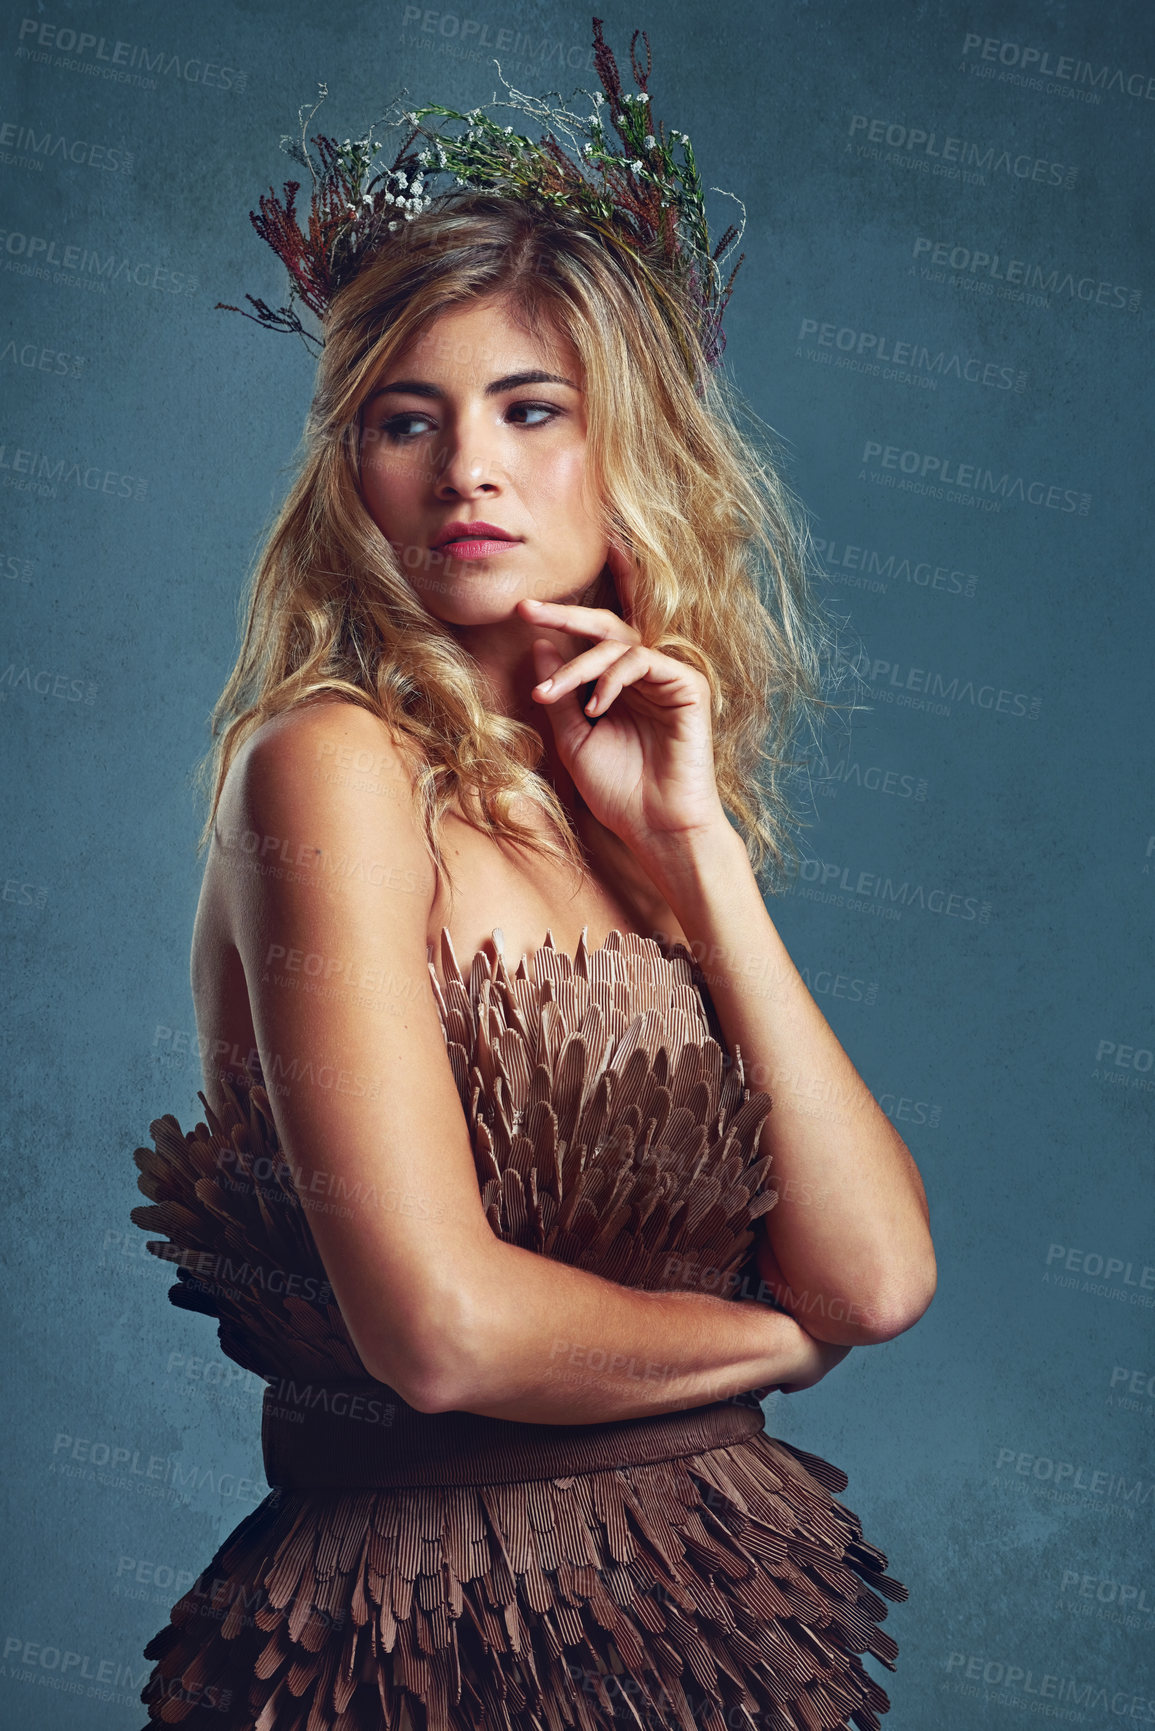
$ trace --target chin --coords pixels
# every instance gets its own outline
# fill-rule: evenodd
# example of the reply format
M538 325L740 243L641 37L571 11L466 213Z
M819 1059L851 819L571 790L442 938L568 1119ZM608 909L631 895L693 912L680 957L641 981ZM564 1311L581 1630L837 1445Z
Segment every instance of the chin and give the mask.
M517 602L534 589L527 587L523 578L484 569L479 562L474 572L450 576L432 573L408 578L417 597L431 614L446 623L467 626L497 623L512 618Z

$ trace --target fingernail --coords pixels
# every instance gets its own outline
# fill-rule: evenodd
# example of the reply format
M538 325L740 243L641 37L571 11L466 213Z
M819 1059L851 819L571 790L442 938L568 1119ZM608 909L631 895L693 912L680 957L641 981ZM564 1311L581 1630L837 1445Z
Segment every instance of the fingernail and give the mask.
M536 685L535 690L542 693L546 693L552 688L553 682L553 678L549 678Z

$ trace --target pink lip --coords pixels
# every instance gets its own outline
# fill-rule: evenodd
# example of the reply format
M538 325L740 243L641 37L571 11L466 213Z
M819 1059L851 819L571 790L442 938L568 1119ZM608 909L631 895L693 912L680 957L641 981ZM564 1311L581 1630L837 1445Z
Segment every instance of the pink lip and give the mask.
M455 521L448 523L433 542L434 549L442 549L460 559L478 559L488 557L516 543L518 539L497 526L481 520L471 522Z

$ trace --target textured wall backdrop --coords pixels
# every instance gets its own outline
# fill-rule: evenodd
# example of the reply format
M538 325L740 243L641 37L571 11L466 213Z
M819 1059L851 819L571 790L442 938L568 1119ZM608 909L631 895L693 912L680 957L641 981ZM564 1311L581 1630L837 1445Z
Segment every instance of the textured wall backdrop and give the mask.
M852 1506L912 1593L888 1618L901 1650L888 1726L905 1731L1020 1725L1030 1714L1088 1726L1155 1721L1150 1656L1155 1617L1155 1246L1150 1128L1155 1087L1149 912L1155 885L1155 811L1150 780L1152 145L1155 134L1155 8L1089 0L675 1L638 8L607 0L606 36L622 57L635 25L652 32L656 109L694 138L707 178L745 198L747 256L728 315L727 368L783 446L868 687L868 705L817 766L806 866L773 912L821 1007L920 1162L942 1268L937 1301L912 1334L852 1355L814 1392L767 1402L768 1428L843 1465ZM144 1644L225 1534L261 1497L258 1384L221 1357L211 1324L168 1306L168 1272L144 1253L131 1152L165 1110L191 1124L201 1082L188 975L199 815L187 780L235 649L237 597L251 553L286 487L312 380L303 348L212 308L249 290L279 302L285 278L245 218L259 190L291 172L277 144L322 79L331 87L327 121L342 136L372 118L399 88L466 108L494 91L493 54L521 89L592 85L590 14L566 0L462 0L462 10L298 0L6 0L0 32L0 261L3 270L0 722L9 766L0 917L8 952L6 1540L0 1714L3 1727L137 1727Z

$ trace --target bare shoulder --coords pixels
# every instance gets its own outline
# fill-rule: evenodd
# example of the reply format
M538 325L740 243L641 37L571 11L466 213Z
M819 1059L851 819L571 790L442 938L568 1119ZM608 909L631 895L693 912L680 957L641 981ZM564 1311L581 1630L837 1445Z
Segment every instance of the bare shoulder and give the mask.
M335 888L355 880L369 888L404 890L404 910L410 915L420 906L422 922L432 904L437 877L425 843L415 787L417 761L414 751L377 716L357 703L340 698L309 701L265 722L244 743L230 767L223 789L214 836L227 877L252 891L258 878L285 884L288 874L306 874Z
M245 742L231 766L225 787L243 809L270 799L285 803L302 817L315 809L348 807L377 815L391 807L399 824L416 817L414 754L382 719L358 703L337 697L310 700L264 722Z

